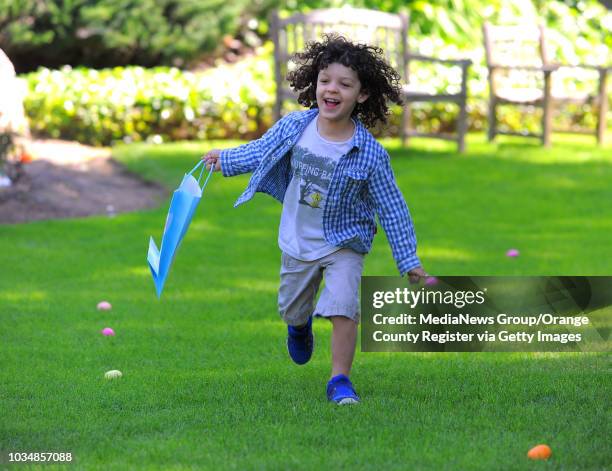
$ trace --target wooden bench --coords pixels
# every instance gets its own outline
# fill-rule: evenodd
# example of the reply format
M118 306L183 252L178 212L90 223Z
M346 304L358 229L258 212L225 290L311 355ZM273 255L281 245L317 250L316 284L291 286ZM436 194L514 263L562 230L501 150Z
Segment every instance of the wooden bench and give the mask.
M400 135L403 146L411 136L423 136L456 141L460 152L464 151L467 128L466 100L467 96L467 70L472 61L462 59L458 60L440 59L411 53L408 40L409 16L403 13L395 14L366 9L341 8L333 9L314 10L307 13L297 13L287 17L280 17L278 11L273 11L271 17L271 35L274 45L276 100L274 111L275 120L279 119L283 111L285 99L296 100L296 96L289 87L285 78L292 55L304 49L307 42L321 38L324 33L337 32L356 42L364 43L382 48L387 60L400 74L403 81L402 94L403 102ZM450 66L459 66L461 70L461 87L457 93L433 93L416 89L410 84L410 61L422 61ZM459 111L455 133L420 133L410 127L410 105L418 102L448 102L458 104Z
M603 142L606 126L607 100L606 85L607 77L610 67L589 65L565 65L552 62L549 57L546 30L542 25L522 25L500 26L484 23L483 34L486 56L490 94L489 102L488 137L491 142L497 134L528 136L540 138L544 146L549 146L554 108L557 104L572 103L581 105L590 104L597 108L597 122L595 130L562 130L568 132L595 134L599 145ZM498 129L497 110L498 105L530 106L542 108L541 133L531 133L524 131L502 131ZM556 87L553 81L559 70L568 69L590 69L598 74L598 88L592 93L579 94Z

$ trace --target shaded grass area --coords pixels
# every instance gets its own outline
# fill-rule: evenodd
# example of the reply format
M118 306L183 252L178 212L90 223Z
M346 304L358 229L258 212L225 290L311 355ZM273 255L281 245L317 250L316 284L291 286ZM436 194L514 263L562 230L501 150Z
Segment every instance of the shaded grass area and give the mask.
M162 299L157 301L145 261L149 234L159 241L167 207L115 217L31 223L23 226L0 226L0 325L0 451L72 451L78 466L88 469L177 469L193 467L208 469L289 469L337 468L378 469L605 469L611 461L610 356L602 354L357 354L353 378L364 402L356 408L336 408L325 402L325 384L329 371L330 324L315 322L316 352L308 366L295 367L285 351L285 329L275 310L280 255L276 243L280 204L261 194L248 204L232 210L231 205L249 181L247 176L227 179L214 175L176 259ZM588 139L559 136L552 150L545 150L527 141L509 139L493 146L471 136L468 154L459 157L450 145L419 139L406 149L386 140L398 181L411 209L420 243L419 253L428 272L440 275L611 275L610 234L612 230L612 148L596 149ZM132 170L173 187L207 148L227 143L183 143L159 146L134 145L117 148L114 155ZM395 275L394 261L381 231L366 262L365 275ZM544 442L553 448L553 458L546 463L530 463L525 456L529 447ZM123 379L107 383L102 376L109 369L123 370ZM95 311L95 304L105 298L115 306L108 314ZM108 326L116 330L115 338L103 338L98 331ZM508 248L518 248L522 256L510 260L503 255Z

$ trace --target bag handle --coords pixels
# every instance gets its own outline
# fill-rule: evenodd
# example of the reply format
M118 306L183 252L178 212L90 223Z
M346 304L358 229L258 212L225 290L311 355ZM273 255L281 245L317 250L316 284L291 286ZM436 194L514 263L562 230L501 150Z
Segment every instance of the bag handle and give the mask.
M200 182L206 168L203 160L200 160L188 174L188 175L192 175L194 172L198 167L202 166L199 175L197 179L198 184L200 184ZM207 184L214 170L214 165L211 165L211 167L206 177L203 185L201 188L202 192L207 185Z

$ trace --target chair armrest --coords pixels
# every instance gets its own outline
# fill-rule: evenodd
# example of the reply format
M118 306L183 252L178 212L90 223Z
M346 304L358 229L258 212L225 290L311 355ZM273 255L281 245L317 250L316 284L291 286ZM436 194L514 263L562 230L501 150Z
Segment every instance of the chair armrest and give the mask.
M531 71L538 72L536 71L545 72L552 72L558 69L560 66L556 64L552 64L540 66L507 66L503 65L491 64L488 69L495 70L493 69L508 70L518 70Z
M417 54L413 54L409 53L406 57L407 60L413 60L426 62L439 63L453 65L468 66L472 64L472 61L469 59L443 59Z

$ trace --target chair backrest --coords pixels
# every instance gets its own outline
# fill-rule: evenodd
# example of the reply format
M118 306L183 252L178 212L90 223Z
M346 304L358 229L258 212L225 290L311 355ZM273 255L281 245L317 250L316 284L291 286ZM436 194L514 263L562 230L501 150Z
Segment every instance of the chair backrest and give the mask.
M483 26L483 35L487 65L490 71L492 66L508 66L513 67L518 66L539 67L550 64L546 43L545 28L541 25L495 25L485 22ZM497 69L490 79L493 90L510 87L517 84L521 84L525 87L536 87L541 78L542 74L523 70L501 70Z
M546 45L546 37L545 28L541 25L493 25L489 23L484 23L484 36L487 64L518 66L540 66L548 64L548 53Z
M379 47L383 49L386 60L404 77L406 72L408 17L405 13L393 14L373 10L349 8L314 10L307 13L297 13L285 18L281 18L276 10L272 12L271 25L271 35L274 43L275 69L275 76L277 87L277 102L295 96L288 86L285 78L289 69L290 60L293 54L303 50L307 42L320 39L324 33L336 32L356 42L363 43ZM276 103L279 107L283 105Z

